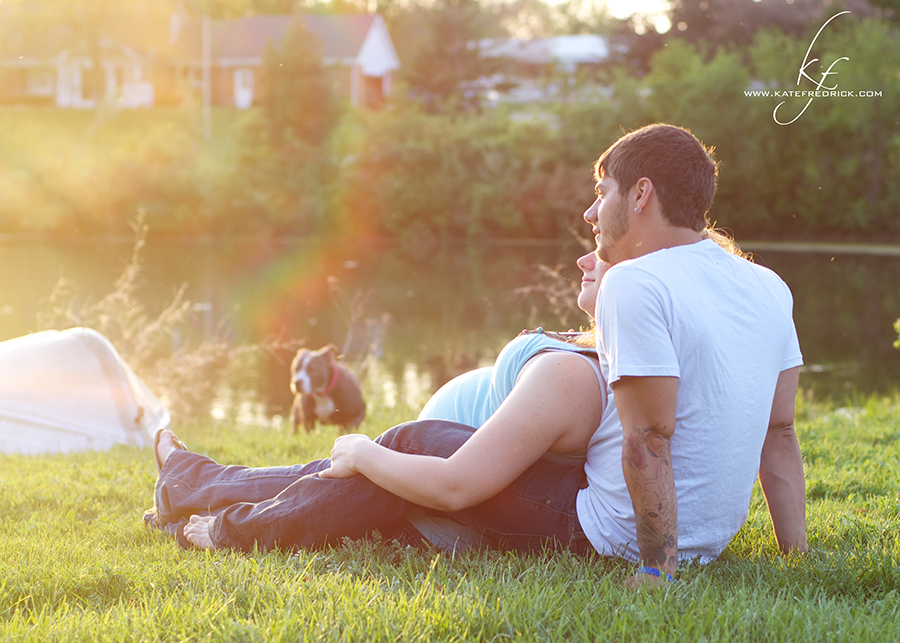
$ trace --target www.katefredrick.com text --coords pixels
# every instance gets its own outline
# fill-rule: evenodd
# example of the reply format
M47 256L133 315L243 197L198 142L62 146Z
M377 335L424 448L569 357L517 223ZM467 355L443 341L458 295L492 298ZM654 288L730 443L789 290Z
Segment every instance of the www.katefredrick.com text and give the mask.
M848 97L857 98L878 97L882 97L882 91L870 90L861 91L849 90L744 90L745 97L796 97L800 98L804 97L808 98L829 97Z

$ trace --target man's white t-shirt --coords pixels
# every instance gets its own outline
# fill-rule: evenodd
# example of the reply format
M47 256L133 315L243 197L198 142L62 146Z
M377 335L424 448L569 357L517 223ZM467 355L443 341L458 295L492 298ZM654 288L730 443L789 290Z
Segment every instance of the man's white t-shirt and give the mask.
M718 556L747 519L752 486L758 474L762 446L766 435L778 374L803 363L792 317L792 294L776 273L727 252L709 239L697 243L665 249L616 265L604 275L597 306L598 350L602 372L608 387L608 400L600 426L590 441L585 469L589 484L577 497L577 516L587 536L598 553L639 560L634 511L622 470L622 427L616 409L612 386L624 376L669 376L679 378L675 428L671 444L678 508L678 546L680 559L700 558L704 563Z

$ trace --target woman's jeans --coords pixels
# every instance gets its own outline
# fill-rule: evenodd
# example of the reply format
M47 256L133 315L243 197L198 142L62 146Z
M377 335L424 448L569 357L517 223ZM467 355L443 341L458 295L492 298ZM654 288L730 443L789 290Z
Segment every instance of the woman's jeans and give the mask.
M158 523L181 526L192 514L217 516L209 532L214 545L249 551L255 545L264 550L316 547L340 542L342 538L359 539L376 530L387 539L415 532L403 514L414 505L377 486L362 475L343 479L321 479L315 474L329 466L329 458L302 465L258 468L219 465L207 457L177 449L167 459L156 483L155 498ZM576 516L576 494L586 483L582 465L540 459L500 494L469 509L443 514L483 535L484 544L495 548L522 551L564 548L581 554L591 549ZM381 435L375 442L399 452L449 457L476 431L468 426L441 420L425 420L399 425Z

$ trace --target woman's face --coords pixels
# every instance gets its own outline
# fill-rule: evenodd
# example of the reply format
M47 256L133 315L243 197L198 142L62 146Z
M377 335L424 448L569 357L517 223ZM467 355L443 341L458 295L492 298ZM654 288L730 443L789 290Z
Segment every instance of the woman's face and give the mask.
M581 285L581 290L577 298L577 306L593 318L595 312L596 302L599 291L600 282L604 273L611 267L611 265L599 259L594 251L579 258L576 263L583 273L583 277Z

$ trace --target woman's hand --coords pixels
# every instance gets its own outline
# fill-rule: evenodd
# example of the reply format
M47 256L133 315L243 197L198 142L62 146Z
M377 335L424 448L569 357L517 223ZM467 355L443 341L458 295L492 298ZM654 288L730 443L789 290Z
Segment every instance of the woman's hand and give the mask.
M320 478L348 478L359 474L356 464L361 450L374 443L368 436L360 434L348 434L337 438L331 451L331 467L318 473Z

